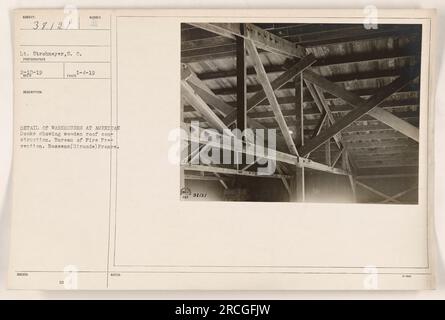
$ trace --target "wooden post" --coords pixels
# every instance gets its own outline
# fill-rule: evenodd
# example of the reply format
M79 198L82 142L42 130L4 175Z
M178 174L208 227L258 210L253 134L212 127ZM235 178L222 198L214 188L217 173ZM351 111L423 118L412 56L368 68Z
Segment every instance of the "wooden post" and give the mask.
M354 202L357 202L356 185L356 180L352 172L350 164L349 165L348 152L346 151L344 151L342 155L342 166L344 170L349 172L348 178L351 186L352 196Z
M325 146L325 160L327 165L330 166L331 166L331 141L330 139L326 141ZM329 125L327 121L326 123L326 127L329 127Z
M245 42L244 38L240 37L236 37L236 60L237 82L237 128L242 131L246 130L247 124L247 98L246 91L247 93L246 84L246 75L245 46ZM244 35L244 24L240 24L241 32Z
M303 77L302 72L296 76L294 80L295 86L296 117L295 140L295 145L299 147L304 145L304 115L303 106L304 108L303 99ZM300 202L305 202L305 182L304 167L296 167L296 171L294 188L295 194L295 201Z
M296 114L296 122L295 127L296 125L295 136L295 145L300 146L303 144L304 138L304 124L303 126L304 119L303 106L304 108L303 101L303 85L302 72L294 78L295 87L296 109L295 108Z
M236 125L242 134L247 126L247 101L246 72L246 56L245 39L240 36L236 36L236 76L237 80L236 87L237 102L236 109ZM242 153L237 153L235 152L234 156L237 161L236 166L238 170L242 168L246 158ZM242 181L241 183L242 177L236 177L236 183L240 188ZM240 31L241 35L244 35L244 24L240 23ZM244 137L240 136L239 139L244 139Z
M276 96L273 89L261 60L257 49L251 40L245 40L245 43L247 51L257 74L257 80L261 85L264 91L269 102L276 121L280 129L284 139L288 147L291 154L298 155L298 152L295 145L294 140L291 135L286 121L284 117Z
M180 192L184 187L185 189L185 173L184 169L182 165L184 159L187 159L188 155L189 148L183 148L182 151L180 155L180 162L179 160L180 166ZM180 109L180 115L181 123L185 122L184 121L184 106L185 104L183 99L182 98L182 92L181 90ZM187 142L181 139L180 146L182 148L184 144L188 143Z

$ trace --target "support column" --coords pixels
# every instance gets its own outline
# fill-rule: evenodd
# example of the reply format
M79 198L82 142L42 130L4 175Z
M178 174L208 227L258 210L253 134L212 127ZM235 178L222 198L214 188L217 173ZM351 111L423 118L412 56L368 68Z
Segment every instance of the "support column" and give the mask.
M325 144L325 161L328 166L331 166L331 140L329 139ZM328 125L327 126L328 128Z
M247 101L246 72L246 57L245 38L237 36L236 39L236 64L237 90L236 88L237 99L236 118L237 128L242 132L246 129L247 125ZM240 31L243 36L244 33L244 24L240 24ZM235 156L243 159L243 154L240 153ZM237 165L239 170L243 165Z
M303 74L301 73L295 77L294 81L295 87L296 109L296 117L295 140L295 144L297 148L304 145L304 130L303 91ZM295 184L294 193L295 191L294 201L299 202L305 202L305 179L304 168L296 167Z
M357 203L356 185L356 181L351 169L351 167L349 163L348 154L349 153L345 150L342 155L342 166L344 170L349 172L349 174L348 176L351 187L353 201Z
M180 158L179 164L180 162L180 190L181 190L186 187L185 186L185 171L182 165L183 162L188 159L189 153L188 155L189 149L190 148L186 148L182 149L183 145L189 143L181 139L180 145L181 149ZM180 115L181 123L185 122L184 121L184 106L185 104L183 99L181 98L180 101ZM181 93L181 97L182 97L182 91Z

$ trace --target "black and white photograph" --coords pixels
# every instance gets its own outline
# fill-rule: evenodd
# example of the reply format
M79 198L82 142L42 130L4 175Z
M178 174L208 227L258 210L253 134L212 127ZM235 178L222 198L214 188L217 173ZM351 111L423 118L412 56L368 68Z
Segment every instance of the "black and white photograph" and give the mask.
M418 204L419 162L420 86L422 24L379 24L368 21L362 24L337 23L181 23L181 50L180 55L181 85L181 127L184 132L181 148L181 186L179 193L181 200L196 201L312 202L317 203Z
M302 10L297 3L252 8L230 7L215 9L194 2L193 8L127 7L94 7L27 8L7 9L4 47L11 55L2 55L3 76L9 81L10 99L3 104L10 112L10 130L0 138L9 137L11 158L0 182L6 181L1 225L0 274L6 285L0 284L0 297L56 298L109 297L125 298L129 294L137 297L196 296L204 302L177 302L166 309L166 318L261 317L284 310L266 302L252 303L252 298L296 299L331 298L375 299L444 297L442 237L444 177L445 152L440 148L444 136L443 87L443 10L418 4L418 8L392 8L385 2L324 8L315 1ZM209 305L212 295L239 301Z

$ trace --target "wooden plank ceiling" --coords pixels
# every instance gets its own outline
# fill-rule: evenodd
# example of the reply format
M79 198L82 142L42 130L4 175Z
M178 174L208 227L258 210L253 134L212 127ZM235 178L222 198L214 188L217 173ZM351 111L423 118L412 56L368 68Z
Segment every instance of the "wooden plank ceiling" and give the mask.
M317 59L310 68L314 72L339 85L365 99L376 93L378 89L392 82L407 68L420 62L421 27L413 25L379 25L377 30L365 30L363 25L351 24L255 24L257 26L294 43L304 46ZM408 173L417 172L418 162L418 143L369 115L365 115L342 131L342 142L348 149L351 161L359 174L362 172L367 174L387 172ZM212 92L229 105L236 107L236 46L234 40L187 24L181 24L181 62L186 63L197 76ZM398 117L418 127L419 123L419 83L418 79L384 100L380 107ZM295 86L292 80L275 91L279 107L291 132L295 132ZM307 87L303 86L304 114L304 127L305 141L313 136L322 115ZM275 79L292 65L293 61L278 54L257 50L270 82ZM280 128L267 98L248 112L249 118L257 121L267 128ZM340 119L354 108L331 94L325 92L324 97L334 119ZM247 58L247 99L263 88L257 78L252 59ZM192 106L185 104L184 109L185 122L198 120L207 126L206 122ZM326 162L326 149L321 147L310 153L310 159L322 163ZM331 138L331 159L335 159L339 150Z

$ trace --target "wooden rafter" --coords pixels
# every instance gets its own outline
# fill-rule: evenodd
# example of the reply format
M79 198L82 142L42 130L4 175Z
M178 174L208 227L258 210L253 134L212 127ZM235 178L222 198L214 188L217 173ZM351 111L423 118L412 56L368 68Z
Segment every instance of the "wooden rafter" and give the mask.
M350 164L349 154L348 151L345 150L342 155L342 165L343 169L347 171L349 173L348 176L349 181L351 186L351 189L354 201L357 201L356 182L355 176L352 168Z
M410 70L405 72L401 76L389 84L382 88L372 97L365 101L360 102L355 109L351 111L345 116L334 124L327 130L308 142L300 151L303 156L316 149L322 144L349 126L355 121L378 106L381 103L388 97L402 88L414 79L418 77L419 74L417 69Z
M306 85L314 100L317 106L321 113L326 115L328 120L325 124L326 128L330 127L329 126L329 122L332 126L334 124L335 120L321 90L315 86L311 83L306 81ZM333 137L336 144L339 149L341 148L341 133L339 133L333 136Z
M283 184L289 195L290 197L292 194L291 189L287 180L288 177L285 176L283 171L281 167L282 166L277 166L277 171L279 174L281 178L281 180Z
M330 125L334 125L335 121L336 121L328 104L325 98L323 90L317 86L313 84L313 88L318 96L319 100L329 119ZM348 147L343 144L343 137L341 132L333 136L337 146L340 150L339 155L343 154L343 152L347 152L348 169L352 172L353 170L352 165L354 161L350 152L348 152ZM333 163L330 164L333 166L335 166L338 160L338 156ZM329 162L330 160L330 150L329 152Z
M323 113L323 114L319 120L319 121L314 131L314 133L312 137L313 138L319 135L324 127L326 122L328 121L328 117L326 113Z
M376 79L396 77L400 74L403 68L394 68L396 69L366 71L341 74L336 74L324 77L328 80L335 83L340 83L355 80L359 80ZM199 78L205 81L210 80L227 80L236 76L236 69L231 69L229 70L206 71L199 74ZM286 67L283 65L269 65L265 66L266 72L271 75L281 74ZM332 65L321 65L320 61L334 62L326 59L319 60L312 64L313 67L318 67L322 66L327 67ZM253 67L247 67L247 74L248 76L256 74ZM348 60L355 59L351 63L359 62L355 60L356 54L350 56L346 56ZM389 58L395 58L392 54ZM342 65L346 60L344 61L340 61ZM373 59L370 55L368 59ZM288 88L286 85L284 88Z
M332 162L331 166L334 167L335 167L335 166L338 162L341 157L345 151L345 150L344 146L342 149L340 149Z
M298 152L289 131L289 129L285 120L282 113L273 89L270 83L258 53L257 49L251 40L246 40L245 44L250 58L251 58L252 62L257 73L257 79L261 84L273 111L275 115L275 118L278 124L282 134L289 149L292 154L298 155Z
M303 146L305 142L304 131L304 115L303 92L303 81L302 72L294 78L295 92L295 116L296 120L295 125L295 137L296 135L295 143L299 146ZM303 166L303 168L295 167L295 177L293 183L295 195L294 194L294 199L299 202L305 202L305 170Z
M251 144L247 141L246 145L250 146L249 148L243 147L242 153L257 157L257 153L262 154L261 158L268 160L282 162L297 166L324 172L332 173L333 174L348 175L348 172L341 169L329 167L329 166L304 158L294 155L266 148L261 147L257 145L253 148ZM204 144L210 147L223 149L233 151L233 147L229 145L222 144L211 141L204 141L194 137L189 136L184 138L185 140L196 143ZM185 130L189 129L188 124L182 124L183 129Z
M279 89L294 77L300 74L316 61L314 56L311 54L304 57L283 73L273 81L271 83L272 88L274 91ZM248 99L247 104L247 112L251 111L254 107L262 103L268 99L264 91L261 87L252 97ZM233 112L223 119L224 123L228 125L232 124L236 118L236 114L237 113Z
M342 87L320 76L313 71L307 70L304 75L306 80L313 83L321 88L357 108L360 108L366 104L368 108L370 105L369 99L365 100L351 92L347 91ZM389 112L376 106L369 109L367 113L376 119L399 131L418 142L419 140L419 130L411 124L395 116ZM408 73L408 81L398 88L398 90L402 88L408 83L418 77L419 73L418 70L413 70L418 68L414 67L408 72L405 70L402 71L402 75L406 75ZM398 82L403 81L404 77L399 77ZM392 85L397 84L401 84L394 81L393 80ZM375 99L378 97L372 97Z
M290 178L289 176L285 175L276 174L264 175L259 174L253 171L246 171L228 168L218 167L214 166L198 165L185 164L187 165L181 165L184 170L194 171L207 172L219 174L237 175L242 176L258 177L267 178L273 178L277 179Z
M186 80L181 80L181 85L182 93L187 101L193 105L196 109L199 112L203 115L208 122L213 124L216 128L222 131L229 129L199 95L196 93ZM211 144L207 144L202 147L200 151L198 150L197 154L191 159L191 163L194 163L195 158L199 157L201 152L205 152L212 147ZM212 96L211 91L201 83L197 84L201 84L202 90L208 94L203 96L205 97ZM281 178L286 189L289 191L289 186L287 181L285 178ZM227 186L224 181L220 180L220 182L227 190ZM281 164L277 164L277 170L281 170L280 165ZM185 79L189 79L191 77L185 77ZM193 79L193 75L190 71L190 73ZM215 175L219 174L215 171Z
M194 26L220 35L234 40L236 36L242 37L253 42L255 46L264 50L274 53L286 56L299 57L305 56L305 50L301 47L297 46L293 43L258 27L252 24L247 23L243 24L237 23L189 23ZM242 32L242 25L245 27L244 32Z
M204 175L204 176L200 174L185 174L184 178L187 180L193 180L212 181L218 181L222 180L225 181L229 179L220 176L218 177L215 175Z
M335 122L335 119L329 106L328 103L325 98L324 95L323 91L318 86L314 85L313 86L314 91L315 89L316 94L321 105L325 111L328 117L330 125L331 124L332 126ZM339 133L333 136L333 137L336 142L338 147L340 148L342 137L342 135L343 134Z
M182 93L187 101L210 123L217 129L222 131L223 130L228 128L217 115L213 111L206 103L193 89L185 80L181 80L181 85Z
M236 117L236 109L231 105L230 105L213 93L211 89L201 80L197 76L190 68L187 64L182 64L182 80L186 81L194 91L195 93L199 95L204 102L209 105L212 105L221 115L225 117L228 115L234 114ZM246 120L250 128L259 129L266 129L262 124L255 120L247 117ZM222 120L227 127L229 126L222 118Z
M220 183L224 188L224 189L228 189L228 186L225 180L223 179L222 178L220 174L216 172L213 172L213 173L218 179L218 180ZM203 171L200 172L204 173Z
M237 118L237 128L242 131L246 130L247 124L247 102L246 79L246 56L245 39L241 37L236 37L237 52L236 53L237 79L237 106L236 110ZM243 23L240 26L240 31L243 35L245 32Z
M386 100L380 107L382 108L391 107L392 109L404 106L417 107L419 106L419 98L413 97L417 92L415 87L416 85L411 84L397 92L404 96L412 96L398 100ZM307 107L311 107L310 113L316 112L317 107L312 97L306 88L303 88L303 94L304 102ZM348 91L355 94L361 98L366 99L374 93L376 89L372 87L367 87L369 88L356 89ZM347 112L355 108L351 105L346 103L336 103L336 109L331 111L335 114L339 114ZM236 94L235 88L230 87L228 88L217 88L212 91L220 97L227 95L232 95ZM279 96L277 98L280 105L290 105L294 103L294 99L293 95ZM247 93L256 93L262 89L260 84L257 85L247 86ZM325 91L325 100L327 101L338 102L339 98ZM288 82L280 88L273 90L276 92L281 89L292 90L294 89L294 85L292 82ZM267 99L256 105L261 106L269 105ZM190 106L185 106L185 112L193 111ZM252 117L259 113L249 109ZM228 102L229 105L235 106L235 102Z
M381 192L370 186L360 181L356 181L356 184L377 195L378 195L386 200L390 199L391 197L382 192ZM390 200L397 203L401 203L396 199L395 199Z
M403 196L404 195L408 194L408 193L417 189L419 189L418 188L417 184L416 186L413 186L406 190L400 192L392 196L385 200L381 202L383 203L387 203L395 200Z
M294 78L295 92L295 116L296 120L295 125L296 130L295 135L295 143L298 147L304 145L304 114L303 91L303 78L301 73Z
M378 38L383 36L392 37L402 34L405 35L411 33L413 39L420 34L418 26L413 27L407 26L389 26L382 25L376 30L367 30L358 24L347 28L335 28L328 31L316 32L309 31L305 34L286 35L288 30L294 30L292 27L282 30L284 33L281 38L306 47L328 44L344 43L349 41ZM192 31L188 32L184 31L181 46L182 54L185 59L196 61L207 59L214 57L227 57L233 54L235 50L233 43L228 36L218 36L202 38L196 37L190 38L190 33L197 33ZM276 28L273 30L262 29L271 33L278 30ZM325 39L322 37L328 37Z
M355 177L358 179L384 179L403 178L418 178L418 174L416 173L396 173L394 174L384 174L366 175L362 175Z

